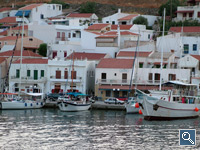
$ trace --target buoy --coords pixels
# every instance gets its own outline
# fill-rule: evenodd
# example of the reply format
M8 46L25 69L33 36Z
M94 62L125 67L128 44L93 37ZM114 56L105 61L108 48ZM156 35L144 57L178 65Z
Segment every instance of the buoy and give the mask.
M139 108L139 103L136 103L135 106L135 108Z
M194 111L198 112L199 110L196 106L194 110Z
M142 114L141 108L139 111L139 114Z

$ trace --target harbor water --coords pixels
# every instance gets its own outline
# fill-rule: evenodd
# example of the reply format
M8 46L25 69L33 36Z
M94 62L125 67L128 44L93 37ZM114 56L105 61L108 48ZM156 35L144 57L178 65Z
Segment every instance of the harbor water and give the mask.
M122 149L139 150L151 150L164 149L162 150L171 149L200 149L200 118L183 120L167 121L148 121L144 120L142 115L136 114L127 114L123 111L93 110L81 112L62 112L57 109L37 109L33 110L4 110L0 111L0 150L51 150L100 150ZM185 146L186 147L179 146L179 129L196 129L196 146L189 147Z

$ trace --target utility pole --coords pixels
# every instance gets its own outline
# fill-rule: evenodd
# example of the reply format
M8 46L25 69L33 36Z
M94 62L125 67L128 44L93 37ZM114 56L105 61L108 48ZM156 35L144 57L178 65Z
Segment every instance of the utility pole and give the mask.
M171 0L170 9L170 20L172 20L172 0Z

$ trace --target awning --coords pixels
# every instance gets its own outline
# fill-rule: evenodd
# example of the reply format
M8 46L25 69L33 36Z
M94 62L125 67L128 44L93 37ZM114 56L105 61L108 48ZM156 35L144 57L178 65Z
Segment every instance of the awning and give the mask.
M31 12L31 10L20 10L14 15L17 16L22 17L23 16L23 12L25 12L24 16L27 17L28 17Z
M115 89L115 90L119 89L121 91L127 91L129 90L129 86L127 85L122 86L118 85L100 85L99 90L111 90ZM151 85L153 86L149 85L139 85L138 84L137 89L142 90L148 90L159 89L159 86ZM168 90L173 88L171 87L164 87L163 85L162 89L164 90ZM135 88L135 86L132 86L132 90L136 89Z
M26 93L27 95L34 96L42 96L44 94L42 93Z
M176 85L189 86L199 86L196 84L189 84L179 81L169 81L165 83L162 84L164 85L168 85L172 84Z

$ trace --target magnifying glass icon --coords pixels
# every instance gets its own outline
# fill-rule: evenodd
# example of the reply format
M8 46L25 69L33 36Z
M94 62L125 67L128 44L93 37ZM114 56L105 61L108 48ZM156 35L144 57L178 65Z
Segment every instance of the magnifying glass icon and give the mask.
M194 140L193 142L190 138L190 134L188 132L184 132L183 134L182 132L182 139L186 141L188 141L192 144L194 144ZM188 138L184 138L187 136L188 136Z

